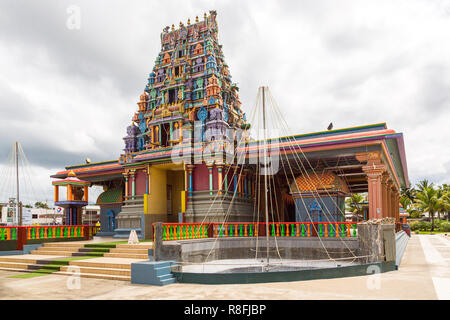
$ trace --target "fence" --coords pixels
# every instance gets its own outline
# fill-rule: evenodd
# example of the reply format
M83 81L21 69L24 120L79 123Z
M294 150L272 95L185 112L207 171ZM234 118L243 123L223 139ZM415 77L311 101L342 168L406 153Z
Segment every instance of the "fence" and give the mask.
M235 237L247 237L266 236L266 223L211 223L207 224L195 223L163 223L163 240L178 240L208 238ZM340 238L338 237L348 238L357 236L357 222L277 222L269 223L269 236L275 237L313 237Z
M94 235L99 231L99 227L87 225L60 225L55 226L0 226L0 240L19 240L19 233L23 233L26 240L45 239L53 239L76 238L92 237Z

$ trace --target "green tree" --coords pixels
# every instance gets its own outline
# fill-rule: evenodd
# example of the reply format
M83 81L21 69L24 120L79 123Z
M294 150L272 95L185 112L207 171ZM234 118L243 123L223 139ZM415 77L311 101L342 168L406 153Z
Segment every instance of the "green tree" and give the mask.
M36 207L34 208L38 208L49 209L48 205L46 203L38 201L39 202L36 202L34 206Z
M401 190L401 197L404 197L409 199L411 203L413 203L417 192L417 190L413 187L408 188L402 187ZM406 211L406 208L405 209Z
M425 190L426 189L430 188L434 188L434 183L430 183L427 179L422 179L424 180L419 181L418 185L417 183L416 185L419 192L421 192Z
M412 200L408 197L404 195L401 196L399 201L403 208L404 209L407 211L411 205L412 204Z
M437 190L432 187L433 184L428 184L427 180L427 184L421 185L423 186L418 193L417 191L415 202L416 206L420 211L424 212L428 212L431 219L431 233L434 229L434 215L437 211L439 207L439 201L437 197Z
M438 201L437 208L438 219L440 220L441 218L441 214L445 214L445 213L447 210L446 203L444 199L445 193L441 186L438 186L438 188L436 191L436 196Z
M350 212L354 215L361 219L363 219L363 208L362 203L366 202L367 200L365 196L361 194L355 193L349 197L345 200L347 206L346 211Z

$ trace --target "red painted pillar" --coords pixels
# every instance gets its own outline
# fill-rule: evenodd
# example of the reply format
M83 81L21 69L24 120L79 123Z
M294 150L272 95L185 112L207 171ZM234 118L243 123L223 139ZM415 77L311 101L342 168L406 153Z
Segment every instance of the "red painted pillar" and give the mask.
M382 175L385 170L385 166L381 164L373 164L362 167L363 171L366 173L368 181L369 219L380 219L384 216L382 214L383 206L382 183Z

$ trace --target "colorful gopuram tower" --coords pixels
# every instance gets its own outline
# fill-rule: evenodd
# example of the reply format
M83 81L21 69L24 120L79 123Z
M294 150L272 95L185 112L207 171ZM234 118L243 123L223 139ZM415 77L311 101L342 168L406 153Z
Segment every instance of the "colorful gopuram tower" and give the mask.
M189 19L186 26L181 21L178 29L166 27L161 34L161 51L156 58L153 70L149 75L148 82L143 93L140 97L137 110L132 119L132 125L128 127L125 142L125 154L121 158L126 161L126 154L174 146L180 143L186 135L192 136L194 128L194 121L201 121L201 135L203 140L207 138L205 134L211 116L210 111L217 108L221 113L222 123L215 123L214 128L224 130L230 128L240 128L246 124L245 116L241 109L237 85L231 82L231 76L222 51L222 47L218 41L218 30L215 11L210 11L210 15L205 15L201 22L196 16L195 23L191 24Z
M55 206L59 206L65 208L65 225L82 225L82 212L81 208L88 204L88 187L92 184L88 181L85 181L78 179L73 171L70 171L66 179L54 181L52 183L55 188ZM67 191L67 196L66 200L60 201L59 196L59 187L66 187Z
M232 174L239 171L232 158L237 145L236 130L248 127L240 102L237 85L232 82L230 72L218 40L218 29L215 11L210 11L209 15L205 14L201 22L197 16L193 24L188 20L185 26L181 21L178 28L166 26L161 34L161 51L157 56L144 91L140 96L137 110L132 118L132 123L127 129L127 136L123 138L125 143L124 153L119 157L119 163L125 167L125 206L117 217L119 229L126 233L131 228L140 229L148 227L148 218L178 221L179 212L187 213L182 220L190 222L201 221L208 213L207 207L211 201L202 198L220 193L220 202L227 198L220 208L221 214L215 213L215 221L223 221L219 218L226 213L232 197L226 192L235 190L240 192L236 198L242 198L250 202L247 190L247 180L239 175L239 179L234 179ZM243 210L241 205L234 205L230 221L238 221L241 212L242 220L248 219L251 214L251 203ZM141 216L136 208L140 206L141 200L149 211L156 210L153 216ZM152 192L152 178L160 180L158 188L162 188L164 192ZM180 170L185 172L183 176L178 176ZM162 170L162 174L151 174ZM226 159L232 159L230 164Z

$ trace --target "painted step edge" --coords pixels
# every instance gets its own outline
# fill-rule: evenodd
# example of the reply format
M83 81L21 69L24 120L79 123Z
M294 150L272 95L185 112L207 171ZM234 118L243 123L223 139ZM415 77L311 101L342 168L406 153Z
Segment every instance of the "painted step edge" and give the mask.
M123 269L126 270L131 270L131 264L120 264L108 263L94 262L78 261L74 260L76 261L71 261L69 262L69 266L89 267L98 268Z
M148 254L148 249L140 249L122 248L117 248L109 250L109 253L121 253L138 254Z
M9 262L0 262L0 268L9 268L24 269L28 269L29 264L25 263Z
M78 267L81 274L82 273L88 273L99 274L114 275L127 276L131 276L131 270L123 269L103 268L88 267L72 266L64 266L59 270L65 272L69 272L68 270L69 268Z
M79 248L80 249L82 248L68 247L40 247L35 250L36 251L46 251L71 252L78 252Z
M102 279L113 280L130 281L131 277L130 276L110 275L104 274L84 273L80 273L79 275L80 277ZM63 275L68 276L72 276L75 274L71 272L67 272L59 271L51 274Z
M116 248L128 248L145 249L152 249L153 247L153 245L151 244L140 245L130 244L118 244L117 243Z
M84 247L84 244L71 243L55 242L46 242L48 243L44 243L44 247L67 247L80 248Z
M32 249L31 254L41 255L45 255L62 256L72 256L73 252L55 251L37 251L33 250Z
M23 263L34 264L39 260L35 259L29 259L11 258L0 258L0 262L14 262Z
M135 254L117 253L106 253L105 252L104 257L111 257L124 258L141 259L148 259L148 254Z

